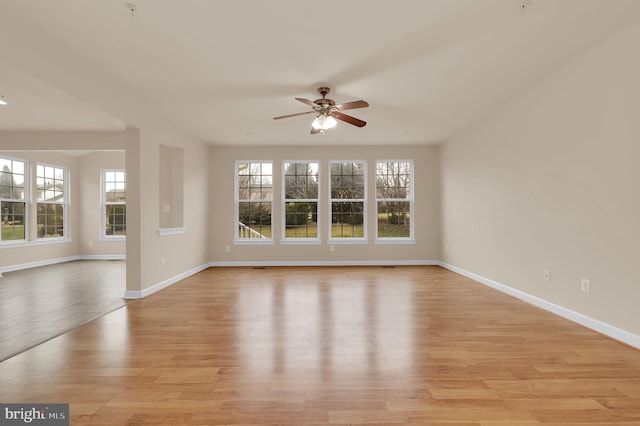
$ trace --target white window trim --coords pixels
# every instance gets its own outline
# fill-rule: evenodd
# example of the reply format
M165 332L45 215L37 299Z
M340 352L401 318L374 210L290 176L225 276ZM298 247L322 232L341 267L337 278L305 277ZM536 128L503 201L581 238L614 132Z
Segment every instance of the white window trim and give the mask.
M374 239L374 244L387 245L393 244L397 245L402 244L415 244L416 242L415 238L409 237L382 237Z
M273 238L269 239L265 238L256 238L254 239L234 239L233 244L236 245L249 245L253 246L266 245L275 245L275 240L274 242Z
M284 160L282 163L281 177L282 175L281 206L281 220L282 228L280 244L284 245L307 244L321 244L321 232L320 225L322 222L322 218L320 206L321 180L321 162L318 160ZM286 199L286 181L285 174L286 170L285 165L290 163L299 164L309 164L313 163L317 164L318 170L317 181L318 179L318 194L316 199ZM286 202L315 202L317 205L316 211L317 223L317 238L286 238Z
M126 241L126 236L118 235L120 236L101 236L96 240L103 242L123 241Z
M284 239L284 238L280 241L280 245L318 245L322 244L322 240L319 238L316 239L312 238L292 238Z
M233 245L273 245L274 243L273 233L274 204L273 200L275 196L275 163L271 160L236 160L234 167L234 219L233 223L234 235ZM239 190L238 179L238 165L242 163L270 163L272 167L272 196L271 200L263 201L261 202L271 202L271 222L270 226L271 232L271 238L240 239L238 230L239 216L239 205L240 201L238 195Z
M9 160L22 162L24 165L24 199L21 201L25 204L24 221L24 239L20 240L0 240L0 246L13 246L17 244L24 245L29 242L30 222L31 203L30 202L30 166L31 168L29 160L20 158L2 155L2 158ZM20 202L20 200L5 199L2 201L13 202Z
M376 188L375 189L375 216L376 220L374 244L415 244L414 222L414 206L415 202L414 195L415 167L414 161L407 159L399 159L391 160L382 159L376 160L375 175ZM378 163L410 163L411 171L411 178L409 188L410 197L407 199L379 199L377 192L377 169ZM378 237L378 205L379 201L391 201L410 202L410 237Z
M327 174L328 190L327 194L328 204L327 208L328 216L327 221L328 227L327 236L328 234L327 243L332 245L341 244L368 244L368 217L367 213L368 209L368 177L369 173L367 160L357 160L330 160L328 164ZM363 164L364 172L364 199L341 199L340 202L363 202L363 237L332 237L332 204L334 200L331 196L331 168L332 164L339 164L342 163L359 163Z
M106 205L124 205L126 209L127 202L119 202L107 203L106 198L106 172L125 172L125 197L127 193L126 183L127 179L126 174L126 169L101 169L101 198L102 202L101 209L101 233L98 239L100 241L121 241L126 240L126 235L106 235ZM125 233L126 231L126 218L125 220Z
M37 241L52 241L59 240L63 241L70 240L69 233L69 174L68 167L41 162L36 162L35 178L36 176L35 185L35 190L37 195L37 166L53 167L54 168L63 169L64 187L63 185L64 202L60 203L59 202L41 201L36 198L35 202L36 210L36 224L37 222L37 204L46 204L63 205L63 237L36 237Z

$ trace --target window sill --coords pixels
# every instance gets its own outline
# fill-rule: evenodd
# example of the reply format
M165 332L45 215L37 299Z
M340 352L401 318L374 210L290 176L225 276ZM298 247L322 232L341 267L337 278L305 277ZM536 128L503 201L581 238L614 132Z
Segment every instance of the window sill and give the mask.
M256 238L254 239L237 239L233 241L234 246L235 245L254 245L258 246L263 245L273 245L275 244L273 239L268 239Z
M364 245L369 243L368 239L360 238L344 238L340 239L329 239L326 244L335 245L345 244Z
M126 236L103 236L98 238L98 241L104 242L119 241L126 241Z
M390 245L409 244L415 244L416 240L413 238L379 238L374 241L374 244Z
M319 245L323 242L322 241L318 239L294 239L288 238L290 239L284 239L280 241L280 245Z
M157 232L160 237L165 236L171 235L184 234L185 232L185 228L183 227L178 227L176 228L161 228L157 230Z

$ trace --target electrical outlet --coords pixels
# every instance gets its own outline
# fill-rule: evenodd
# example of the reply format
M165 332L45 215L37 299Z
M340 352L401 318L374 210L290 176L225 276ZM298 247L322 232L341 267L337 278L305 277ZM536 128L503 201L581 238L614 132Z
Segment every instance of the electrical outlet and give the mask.
M545 269L543 272L543 276L544 280L545 281L549 282L551 277L550 276L550 271L549 269Z
M230 245L225 245L225 252L230 252L231 250L231 249Z
M590 292L590 282L588 279L582 278L581 281L581 291L588 293Z
M330 245L329 247L329 251L331 252L335 252L335 247L334 245Z
M164 267L165 265L166 267L166 260L163 256L160 260L160 265Z

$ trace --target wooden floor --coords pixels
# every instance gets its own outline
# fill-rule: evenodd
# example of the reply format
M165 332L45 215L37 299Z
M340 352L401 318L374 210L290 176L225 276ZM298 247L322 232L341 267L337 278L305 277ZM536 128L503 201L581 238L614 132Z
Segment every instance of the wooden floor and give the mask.
M149 297L126 306L0 364L0 402L70 403L71 425L356 425L360 424L469 425L640 425L640 351L636 350L438 267L373 267L323 268L210 268Z
M128 302L123 297L126 287L125 261L81 260L3 273L0 279L0 361L96 318L123 306Z

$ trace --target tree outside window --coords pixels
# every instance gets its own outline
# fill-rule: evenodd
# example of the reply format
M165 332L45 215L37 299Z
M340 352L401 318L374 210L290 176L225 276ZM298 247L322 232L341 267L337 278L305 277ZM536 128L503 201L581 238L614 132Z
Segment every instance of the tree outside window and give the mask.
M38 164L36 168L37 214L37 232L38 238L49 238L64 237L66 233L65 217L66 213L66 169L61 167Z
M318 207L319 163L311 161L302 161L298 162L285 162L283 168L284 172L284 239L311 240L318 240Z
M7 241L25 240L26 236L25 229L25 170L26 162L9 158L0 157L0 242Z
M123 170L104 170L102 174L103 190L103 231L105 237L126 236L126 172Z
M252 162L238 161L236 167L236 200L237 222L235 233L237 240L272 240L272 210L273 188L273 167L271 162Z
M366 197L366 164L362 161L331 161L329 166L330 174L330 194L331 214L330 221L331 228L330 239L366 239L365 201Z
M376 190L377 212L377 238L413 238L413 230L411 220L412 209L413 205L412 184L413 163L409 161L377 161L376 166Z

